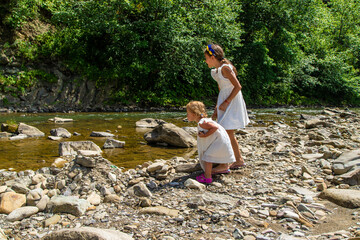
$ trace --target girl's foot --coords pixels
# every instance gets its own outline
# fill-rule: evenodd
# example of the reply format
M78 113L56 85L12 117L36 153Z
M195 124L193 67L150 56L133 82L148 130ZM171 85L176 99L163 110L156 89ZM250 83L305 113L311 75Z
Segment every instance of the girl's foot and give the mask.
M229 168L234 170L246 167L246 163L245 162L241 163L240 164L235 162L236 163L234 163L230 166L231 167Z
M202 174L198 176L197 175L196 179L198 182L203 183L209 184L212 183L212 178L205 178L204 174Z
M214 171L213 170L212 175L222 174L226 174L230 173L230 169L224 169L226 170L220 170Z

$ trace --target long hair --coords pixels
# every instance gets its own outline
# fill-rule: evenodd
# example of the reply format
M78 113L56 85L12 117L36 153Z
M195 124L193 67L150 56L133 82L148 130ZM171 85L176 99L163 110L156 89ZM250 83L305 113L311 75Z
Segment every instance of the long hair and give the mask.
M209 56L213 56L219 61L222 63L229 64L233 66L233 70L236 76L238 74L236 68L231 62L231 61L225 58L224 56L224 52L220 45L215 44L211 44L208 46L211 46L211 50L208 50L208 48L205 49L204 54L207 54ZM211 51L212 50L214 51Z
M198 101L191 101L186 105L186 109L192 113L198 116L207 117L206 109L204 104L202 102Z

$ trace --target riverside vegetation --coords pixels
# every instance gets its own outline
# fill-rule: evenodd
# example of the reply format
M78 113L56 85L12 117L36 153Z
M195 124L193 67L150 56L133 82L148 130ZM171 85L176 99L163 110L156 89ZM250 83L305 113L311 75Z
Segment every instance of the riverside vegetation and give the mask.
M63 157L63 167L58 166L46 167L35 171L29 170L17 172L4 170L0 171L0 239L78 239L82 237L94 239L159 239L163 240L182 239L222 240L229 239L356 239L360 236L359 215L359 167L357 163L359 158L360 132L359 116L356 112L331 109L324 109L323 113L316 116L302 115L290 125L281 122L265 127L251 127L236 133L248 167L230 173L216 176L212 184L205 185L193 180L200 173L198 159L175 157L168 160L159 159L152 162L147 162L128 170L115 167L112 163L100 156L91 156L87 151L79 151L75 157Z
M229 58L237 67L246 103L253 106L294 105L333 105L358 106L360 102L359 81L360 38L359 33L360 1L330 0L288 1L278 0L221 0L217 1L167 0L131 0L127 1L109 0L102 1L26 0L2 0L0 6L0 106L27 111L91 111L116 110L117 105L156 106L181 106L193 99L202 100L210 105L217 91L217 87L203 61L203 47L210 42L216 42L222 45Z

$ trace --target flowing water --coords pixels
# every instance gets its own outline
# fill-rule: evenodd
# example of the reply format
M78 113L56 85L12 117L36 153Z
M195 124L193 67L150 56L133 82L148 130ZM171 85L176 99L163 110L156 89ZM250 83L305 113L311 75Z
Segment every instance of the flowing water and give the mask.
M180 127L189 126L196 126L196 123L191 123L185 122L186 112L140 112L122 113L12 113L0 113L0 123L6 123L7 121L22 122L35 127L45 133L46 137L33 138L29 138L22 140L15 140L11 141L6 138L0 138L0 169L4 169L13 168L17 171L29 169L35 170L43 167L50 166L59 155L59 142L46 139L50 134L50 130L56 128L61 127L65 128L71 133L76 132L82 134L79 136L73 136L68 139L63 139L60 141L82 141L87 140L92 141L102 148L106 138L89 137L92 131L108 131L116 135L115 139L126 142L124 148L110 149L103 149L103 157L109 160L119 167L132 168L147 161L152 161L156 159L169 159L175 156L187 158L196 156L196 149L190 149L154 146L147 145L143 137L144 133L149 130L136 128L135 123L139 120L145 118L151 118L162 119L167 122L172 123ZM299 120L299 115L303 114L316 115L321 113L322 109L309 109L292 108L288 109L255 109L250 111L252 122L250 126L266 126L270 124L274 121L282 121L290 124L294 120ZM60 124L49 121L53 117L69 118L73 119L73 122ZM360 112L356 108L355 111Z

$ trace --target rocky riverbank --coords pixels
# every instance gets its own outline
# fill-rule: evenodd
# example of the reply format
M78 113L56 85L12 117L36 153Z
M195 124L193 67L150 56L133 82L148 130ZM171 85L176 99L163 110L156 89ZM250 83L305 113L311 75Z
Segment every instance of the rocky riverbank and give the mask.
M360 201L358 162L360 158L360 117L354 113L347 111L324 110L323 115L313 118L302 116L290 126L279 121L268 127L254 128L238 131L237 136L248 167L233 171L229 174L214 176L214 182L209 185L199 184L194 179L201 171L196 159L185 159L178 157L171 159L148 162L129 170L120 169L100 156L86 156L78 155L69 159L63 168L54 167L16 172L2 170L0 174L0 225L5 239L66 239L79 239L78 236L102 236L93 239L269 239L348 239L360 236L359 225L360 214L357 209Z

